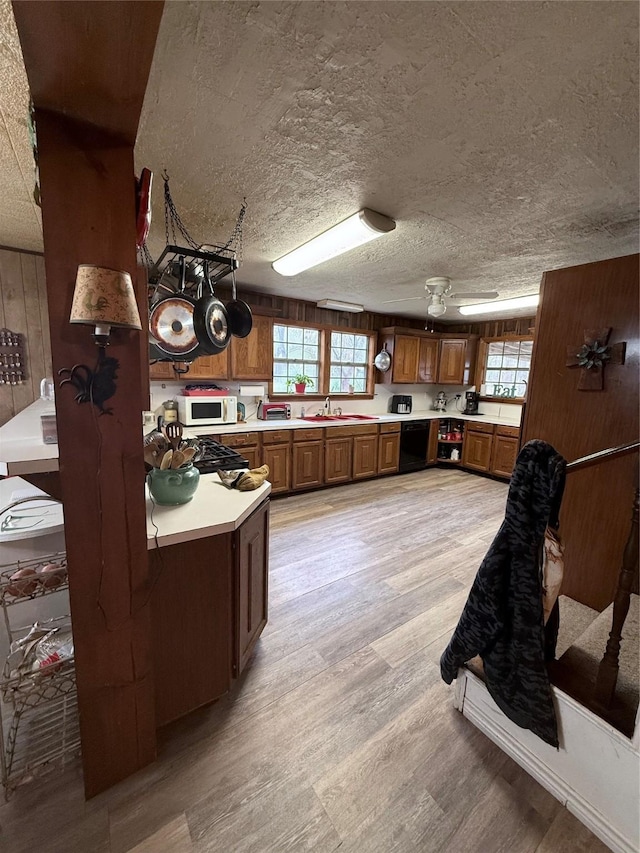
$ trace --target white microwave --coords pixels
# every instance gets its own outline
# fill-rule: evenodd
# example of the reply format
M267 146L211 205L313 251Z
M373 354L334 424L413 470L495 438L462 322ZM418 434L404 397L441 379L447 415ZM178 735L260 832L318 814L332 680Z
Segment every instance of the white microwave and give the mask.
M219 424L233 424L237 422L237 396L202 396L179 396L178 403L179 420L185 426L190 427L207 426Z

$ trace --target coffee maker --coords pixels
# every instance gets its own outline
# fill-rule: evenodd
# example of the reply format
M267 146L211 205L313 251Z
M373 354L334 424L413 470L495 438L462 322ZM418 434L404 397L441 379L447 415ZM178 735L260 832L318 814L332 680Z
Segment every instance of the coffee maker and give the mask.
M470 391L465 393L465 405L464 414L471 415L478 414L478 409L479 405L480 393Z
M393 395L391 398L391 402L390 411L393 413L410 414L412 410L412 395Z

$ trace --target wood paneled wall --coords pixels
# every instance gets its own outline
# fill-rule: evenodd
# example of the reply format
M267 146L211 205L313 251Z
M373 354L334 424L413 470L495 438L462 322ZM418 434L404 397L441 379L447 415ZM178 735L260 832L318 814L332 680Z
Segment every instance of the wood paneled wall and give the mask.
M0 385L0 427L38 398L41 379L52 374L51 350L43 255L34 253L0 248L0 328L8 328L23 335L25 340L26 380L20 385Z
M506 335L533 335L536 317L528 317L526 318L516 318L496 320L487 320L480 322L473 322L449 324L445 325L440 331L472 334L476 334L480 337L498 337Z
M542 439L550 443L569 461L597 451L636 441L638 436L640 344L638 329L639 278L638 255L634 255L544 273L533 354L533 365L523 426L523 440ZM568 474L560 519L560 531L565 543L565 572L562 593L601 611L612 601L626 541L630 528L633 499L638 475L638 456L634 453ZM609 344L626 341L626 360L624 365L605 366L603 390L578 391L578 368L566 367L568 346L575 353L583 342L585 330L612 327Z
M400 318L393 315L386 315L369 312L351 313L317 308L315 302L246 290L240 285L238 298L245 300L258 314L268 314L276 320L315 324L327 324L336 327L344 327L371 331L390 326L399 326L411 328L424 329L425 322L415 318ZM216 289L216 293L225 302L232 297L229 288L220 284Z

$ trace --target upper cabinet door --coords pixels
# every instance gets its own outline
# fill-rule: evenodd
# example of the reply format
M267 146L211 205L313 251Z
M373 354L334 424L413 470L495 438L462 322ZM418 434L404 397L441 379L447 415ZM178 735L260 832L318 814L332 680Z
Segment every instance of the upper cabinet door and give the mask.
M437 379L438 384L453 384L460 385L464 384L465 376L465 361L467 345L467 340L463 339L443 339L440 343L440 352Z
M272 380L273 364L272 319L268 317L254 315L252 332L245 338L233 338L229 347L231 364L230 378L239 380L243 379L256 380L254 379Z
M229 379L228 366L229 362L228 357L228 350L224 350L223 352L216 355L204 356L199 357L190 365L189 372L183 377L183 381L189 381L190 377L195 377L205 379Z
M420 337L397 335L395 336L392 367L392 381L398 383L416 383L418 378L418 370L420 346Z
M418 381L422 383L435 383L437 378L437 372L438 350L439 342L437 338L421 338L420 343L419 370Z

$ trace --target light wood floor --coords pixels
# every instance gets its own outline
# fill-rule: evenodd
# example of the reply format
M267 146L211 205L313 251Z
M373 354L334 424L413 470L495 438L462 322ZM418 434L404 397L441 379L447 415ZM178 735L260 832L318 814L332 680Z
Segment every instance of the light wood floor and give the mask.
M272 501L270 620L245 677L230 696L165 730L157 763L85 804L77 766L59 777L23 787L0 811L0 852L5 853L261 853L288 851L383 853L603 853L608 849L452 707L452 689L440 680L437 662L458 617L475 571L503 517L507 487L499 482L444 468Z

